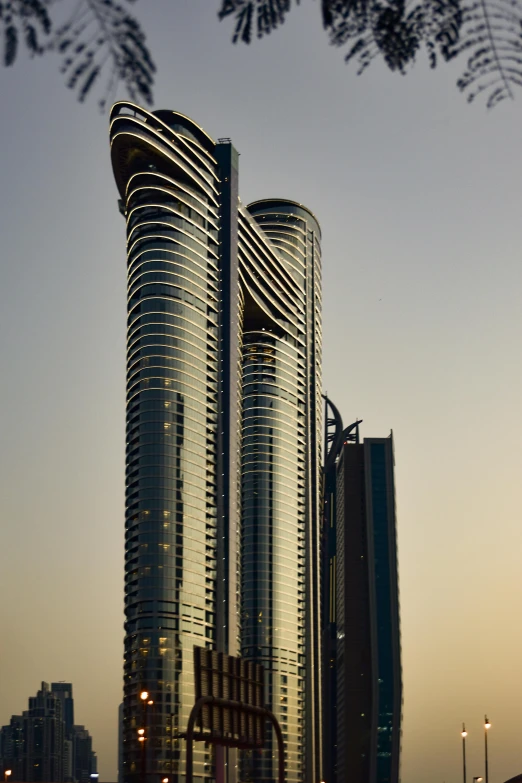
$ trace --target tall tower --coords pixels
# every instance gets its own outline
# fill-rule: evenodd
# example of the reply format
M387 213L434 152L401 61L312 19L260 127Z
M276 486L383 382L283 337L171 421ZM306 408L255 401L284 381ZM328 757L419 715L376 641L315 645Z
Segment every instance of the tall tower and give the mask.
M69 783L75 779L74 752L74 703L72 683L63 682L51 683L51 690L53 695L59 699L61 703L61 709L62 719L64 723L64 743L63 766L63 776L65 783Z
M48 683L42 682L41 688L34 697L29 697L29 709L23 713L24 750L24 780L28 783L38 783L43 780L49 783L63 783L64 725L62 714L61 698L50 691Z
M325 758L334 760L332 764L326 764L326 783L399 783L401 739L402 683L396 528L393 438L366 438L359 443L359 421L345 430L336 407L327 399L331 415L327 420L332 426L325 464L326 491L325 498L325 541L335 541L332 567L324 570L329 598L329 610L323 614L323 639L331 670L324 680L327 724L331 727L329 739L325 741Z
M193 120L173 111L148 112L126 101L115 105L111 114L111 152L114 173L127 226L128 278L125 637L123 755L124 783L138 783L143 774L183 779L185 743L176 736L185 729L194 698L193 647L199 645L256 660L265 666L267 702L282 723L287 749L287 781L320 781L321 740L319 606L321 395L321 290L320 229L312 212L296 202L268 199L243 208L238 197L238 155L228 138L215 143ZM243 775L274 779L271 738L263 755L244 760ZM215 776L213 755L200 743L196 746L194 774L206 780ZM233 782L238 766L230 754L227 772ZM139 743L138 728L144 728L147 741Z
M265 315L251 304L245 308L243 376L243 616L242 655L265 665L267 701L279 720L287 746L287 780L321 780L320 688L319 561L320 525L321 413L322 329L320 229L314 214L298 203L275 199L255 202L247 208L277 251L279 262L270 276L264 273L271 289L264 294ZM251 770L252 781L272 780L277 777L275 754L267 753ZM286 305L286 313L275 308L278 297Z

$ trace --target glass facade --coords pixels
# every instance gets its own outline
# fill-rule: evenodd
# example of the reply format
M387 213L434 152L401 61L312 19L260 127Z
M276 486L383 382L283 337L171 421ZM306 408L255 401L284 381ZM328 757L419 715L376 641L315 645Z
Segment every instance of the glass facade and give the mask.
M299 367L299 354L296 347L267 332L248 332L244 337L242 482L243 498L243 562L242 657L254 659L265 667L265 700L280 722L286 746L287 781L303 780L304 667L305 653L304 617L305 595L305 484L302 470L306 460L304 415L299 410L299 384L303 384L303 374ZM254 781L277 780L276 742L271 732L267 737L267 749L258 760L253 756L245 767L246 777Z
M322 725L320 602L320 542L322 511L320 503L322 431L322 304L320 230L314 215L302 205L278 200L265 200L249 205L249 211L275 248L284 270L294 283L287 283L288 300L293 306L292 318L288 323L280 322L282 339L296 348L296 381L295 388L298 416L302 417L299 436L305 451L297 459L298 477L303 493L301 497L304 517L304 538L295 555L296 563L304 554L304 609L305 613L304 652L301 662L302 681L298 690L298 699L303 700L304 722L303 742L300 751L305 776L317 781L322 779ZM282 717L275 696L270 702L277 717ZM302 606L298 603L296 613Z
M127 226L128 288L125 627L123 750L124 783L137 783L145 777L181 781L185 773L185 742L181 738L194 702L193 648L196 644L251 658L266 666L266 699L280 721L285 735L288 781L320 780L320 697L312 673L319 675L318 626L319 488L321 413L321 296L319 227L313 215L301 205L285 201L257 202L245 210L237 198L237 153L227 139L215 144L199 126L174 111L146 112L130 102L116 103L111 113L111 150L114 173ZM242 765L243 774L262 781L276 778L276 750L267 732L268 749ZM194 774L202 779L215 779L215 757L208 746L195 744ZM230 783L237 775L236 761L230 753L227 772ZM139 742L138 729L144 729L145 741Z

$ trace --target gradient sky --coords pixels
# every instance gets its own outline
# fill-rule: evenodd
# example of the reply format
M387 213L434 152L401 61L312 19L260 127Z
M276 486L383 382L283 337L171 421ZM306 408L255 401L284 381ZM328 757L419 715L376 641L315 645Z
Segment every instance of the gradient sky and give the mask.
M522 771L521 564L522 545L521 298L520 232L522 95L488 113L481 102L469 106L454 86L463 64L431 71L422 59L407 78L392 74L377 62L360 78L328 44L320 24L318 2L304 0L279 32L248 48L230 45L232 25L216 21L217 0L143 0L134 7L147 30L158 65L155 108L173 108L189 115L214 137L230 136L240 153L240 192L244 202L273 195L299 200L315 211L323 227L325 387L346 420L364 418L363 435L383 436L392 428L395 436L404 691L402 783L459 783L461 775L460 723L468 727L468 778L483 774L482 716L490 716L490 783L499 783ZM43 679L73 681L77 723L86 724L94 737L102 780L116 780L117 711L122 683L126 239L109 161L108 119L98 113L95 99L81 106L63 85L53 55L31 62L22 55L13 69L2 69L0 228L2 268L0 295L2 535L0 545L1 614L0 671L0 725L23 710Z

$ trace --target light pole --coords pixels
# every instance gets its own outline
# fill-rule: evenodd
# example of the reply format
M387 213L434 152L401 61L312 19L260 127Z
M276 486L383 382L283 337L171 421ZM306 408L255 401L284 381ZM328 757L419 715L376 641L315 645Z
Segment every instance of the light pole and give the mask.
M488 731L492 725L488 720L487 715L485 715L484 729L485 745L485 783L488 783L488 740L487 742L488 735Z
M12 770L10 769L4 771L4 781L8 781L10 776L12 775Z
M462 727L461 735L462 739L463 765L463 783L466 783L466 762L465 743L467 735L467 732L465 728L465 724L463 722Z

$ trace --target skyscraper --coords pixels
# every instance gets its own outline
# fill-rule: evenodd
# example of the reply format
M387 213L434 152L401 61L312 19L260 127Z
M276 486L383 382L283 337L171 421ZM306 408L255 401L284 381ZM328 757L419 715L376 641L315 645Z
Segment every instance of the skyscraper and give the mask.
M400 761L402 690L394 472L393 438L366 438L359 443L359 422L345 429L337 408L327 399L327 444L325 465L324 572L326 600L323 609L323 642L328 674L323 680L325 695L325 721L330 730L325 749L325 781L332 783L398 783Z
M75 780L74 753L74 738L73 734L74 720L74 703L72 687L72 683L61 682L51 683L51 689L54 695L60 699L61 705L62 720L64 721L64 747L63 770L63 779L67 782Z
M29 709L23 713L24 739L24 776L23 780L29 783L44 781L48 783L60 783L63 779L64 733L64 723L62 717L60 698L53 694L47 682L42 682L41 690L37 692L36 697L29 697Z
M266 667L266 700L280 721L285 736L288 781L318 781L321 775L320 608L319 604L321 397L321 283L320 230L314 215L299 203L278 199L261 200L244 208L238 198L238 155L228 138L215 142L191 120L174 111L148 112L128 102L117 103L111 113L111 148L114 173L127 226L128 281L125 642L124 697L124 776L126 783L137 781L144 767L148 774L184 775L184 743L175 736L185 729L194 698L193 645L202 645L255 660ZM266 753L245 759L241 775L260 781L277 777L270 736ZM200 744L195 754L195 774L207 779L214 776L212 754ZM138 742L137 727L146 728L147 743ZM236 774L232 761L227 768L231 782Z

